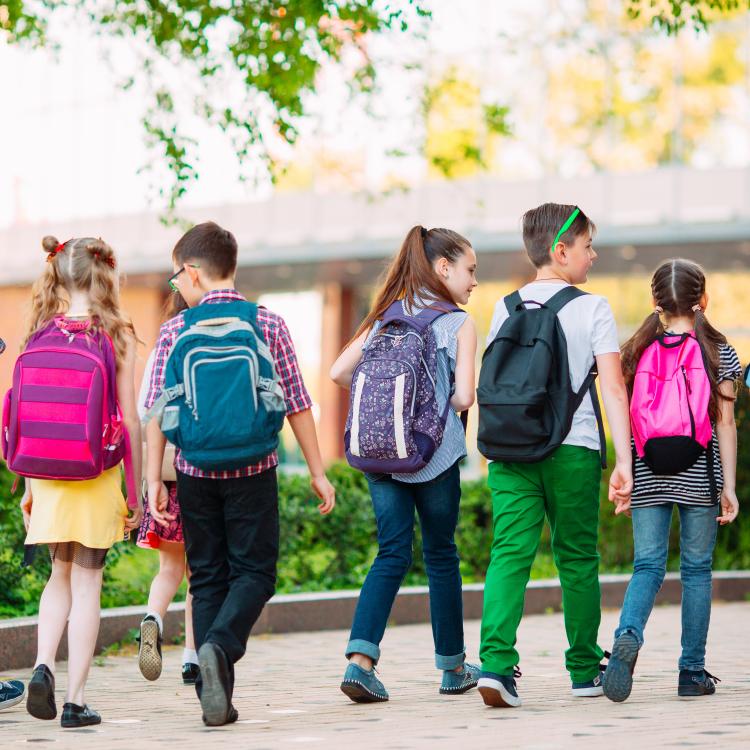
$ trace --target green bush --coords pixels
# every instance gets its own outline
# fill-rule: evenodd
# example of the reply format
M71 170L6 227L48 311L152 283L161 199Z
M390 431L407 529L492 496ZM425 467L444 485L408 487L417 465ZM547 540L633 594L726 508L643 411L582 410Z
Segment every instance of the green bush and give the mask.
M360 587L377 550L375 523L364 475L338 463L328 473L337 490L337 509L328 517L319 516L306 475L279 474L281 540L278 592L320 591ZM0 617L35 614L39 598L49 573L49 560L40 551L33 566L22 569L24 532L18 496L10 497L11 476L2 467L0 481ZM464 582L482 581L488 564L492 538L491 498L484 480L463 482L461 513L456 537ZM138 548L132 543L116 545L107 558L103 599L104 607L146 603L149 585L159 563L156 553ZM630 572L632 562L632 533L630 520L624 516L616 517L606 497L607 475L602 480L600 523L601 572ZM720 529L714 562L717 569L750 569L750 527L742 513L736 523ZM741 502L750 497L750 393L744 388L736 404L739 430L738 493ZM550 549L549 530L545 528L531 577L550 577L556 575ZM414 541L414 562L405 584L426 584L418 529ZM676 513L670 541L669 568L679 568L679 532Z

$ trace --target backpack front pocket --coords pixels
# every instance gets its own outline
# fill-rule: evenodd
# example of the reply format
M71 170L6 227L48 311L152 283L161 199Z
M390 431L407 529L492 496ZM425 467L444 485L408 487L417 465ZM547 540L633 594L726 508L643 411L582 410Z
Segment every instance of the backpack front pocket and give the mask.
M477 396L479 411L478 440L495 445L529 446L544 444L549 439L552 423L550 411L547 407L549 395L546 389L530 389L521 391L511 387L498 387L489 394L484 394L479 389Z
M225 447L241 446L249 440L258 411L258 397L257 390L258 368L257 355L248 347L200 347L190 351L184 361L185 398L192 419L186 421L192 423L188 431L194 435L199 447L204 447L214 442Z

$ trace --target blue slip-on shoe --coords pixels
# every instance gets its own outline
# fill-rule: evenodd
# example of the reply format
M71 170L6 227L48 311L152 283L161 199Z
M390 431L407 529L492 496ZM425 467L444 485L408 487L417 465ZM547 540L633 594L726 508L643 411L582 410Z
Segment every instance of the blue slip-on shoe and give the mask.
M462 671L458 673L452 670L444 670L442 681L439 691L441 694L452 695L462 694L477 686L481 672L481 667L468 663L464 663Z
M482 670L477 686L485 704L492 707L518 707L523 704L516 688L516 679L521 677L521 672L515 667L513 675L500 675Z
M626 631L615 640L606 670L602 676L602 682L603 694L609 699L615 702L624 702L629 696L632 689L634 667L636 663L640 646L635 635Z
M598 697L603 695L602 679L604 673L600 672L596 677L591 680L583 682L572 682L572 695L575 697Z
M24 684L18 680L11 680L7 681L0 681L0 711L16 705L23 700L25 693Z
M353 701L359 703L382 702L389 700L389 696L383 684L375 675L374 669L366 670L354 663L349 663L340 686L341 691Z
M704 670L680 670L678 682L678 696L683 697L696 697L700 696L711 695L716 692L716 683L721 680Z

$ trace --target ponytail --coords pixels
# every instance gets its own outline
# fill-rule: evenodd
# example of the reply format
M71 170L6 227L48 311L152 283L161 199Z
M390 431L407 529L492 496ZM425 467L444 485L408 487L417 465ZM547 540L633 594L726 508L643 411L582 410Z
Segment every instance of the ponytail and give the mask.
M363 333L370 330L376 321L381 319L390 305L397 300L404 299L408 307L414 307L418 299L426 297L439 302L454 303L451 295L441 278L435 273L433 265L439 258L444 258L453 264L471 244L463 236L451 230L440 228L428 229L418 224L408 232L398 253L385 271L383 281L370 311L357 330L352 339L356 339Z
M644 321L635 333L626 341L621 350L623 375L629 393L632 393L632 388L634 377L638 362L646 348L665 332L661 317L662 309L657 307Z

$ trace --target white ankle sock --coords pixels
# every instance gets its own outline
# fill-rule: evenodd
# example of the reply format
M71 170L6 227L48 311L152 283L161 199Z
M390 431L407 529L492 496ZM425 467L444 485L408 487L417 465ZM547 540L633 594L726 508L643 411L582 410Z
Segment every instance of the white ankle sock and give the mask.
M183 651L182 663L184 664L189 663L197 665L199 664L197 651L193 649L184 648Z
M161 615L155 612L147 611L146 616L153 617L156 621L159 629L159 633L163 635L163 621Z

